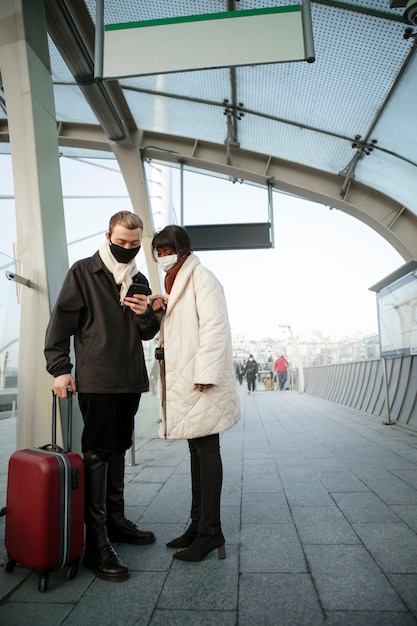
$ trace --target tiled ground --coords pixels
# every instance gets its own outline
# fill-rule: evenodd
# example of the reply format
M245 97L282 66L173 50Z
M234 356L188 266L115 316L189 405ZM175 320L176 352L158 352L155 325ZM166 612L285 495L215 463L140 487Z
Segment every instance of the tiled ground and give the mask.
M222 515L228 558L218 561L214 552L199 564L175 561L165 543L185 528L190 508L187 442L168 442L155 439L157 413L155 396L145 395L136 426L136 465L127 468L126 500L129 516L143 528L153 529L158 541L149 547L121 546L117 549L132 571L128 582L113 584L99 580L81 566L74 581L66 581L64 571L50 575L50 589L44 595L37 590L37 576L17 566L13 573L0 572L0 624L30 626L114 625L157 626L257 626L294 625L389 626L417 624L417 433L384 424L374 418L297 392L257 392L249 396L241 386L242 421L221 437L224 472ZM0 420L0 507L5 499L7 461L14 448L14 420ZM4 517L0 521L0 535L4 530ZM2 545L0 560L6 556Z

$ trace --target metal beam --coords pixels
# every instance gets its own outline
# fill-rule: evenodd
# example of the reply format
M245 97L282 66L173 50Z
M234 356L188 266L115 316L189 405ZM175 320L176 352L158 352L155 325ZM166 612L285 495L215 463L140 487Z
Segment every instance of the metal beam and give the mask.
M130 143L129 130L136 129L129 109L117 81L103 82L94 78L94 25L83 1L77 0L67 3L63 0L45 0L45 8L48 30L51 37L92 110L109 138L114 141L126 141Z
M231 150L231 165L226 162L223 146L215 144L154 133L142 133L142 158L168 163L177 164L182 162L186 168L216 172L227 176L266 186L270 184L275 190L311 200L345 212L367 224L382 236L407 260L417 257L417 216L408 209L389 197L356 181L351 182L348 196L341 198L340 193L343 177L286 161L271 156L239 149Z
M178 166L182 163L188 168L215 173L265 186L270 184L274 190L304 198L342 211L364 222L384 238L407 260L417 258L417 216L411 211L394 200L356 181L352 181L346 198L341 198L340 191L343 181L343 177L303 166L267 155L235 148L231 150L231 164L227 163L223 145L156 133L142 132L140 146L142 158ZM111 145L103 131L97 126L65 123L59 125L59 145L111 152ZM8 135L7 122L0 119L0 141L5 141Z

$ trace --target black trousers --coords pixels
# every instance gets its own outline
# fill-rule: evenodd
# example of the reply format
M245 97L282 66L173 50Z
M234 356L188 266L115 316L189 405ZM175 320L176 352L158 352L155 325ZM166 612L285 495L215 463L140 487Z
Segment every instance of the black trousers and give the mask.
M188 440L190 453L192 496L191 518L194 523L198 523L198 534L208 535L221 533L220 506L223 472L220 451L219 434Z
M255 391L255 384L256 378L249 378L248 376L247 381L248 391Z
M129 393L111 394L78 393L78 399L84 423L84 427L82 435L82 451L92 450L101 457L104 461L108 461L113 455L122 454L132 445L132 437L134 426L134 418L139 406L140 394Z

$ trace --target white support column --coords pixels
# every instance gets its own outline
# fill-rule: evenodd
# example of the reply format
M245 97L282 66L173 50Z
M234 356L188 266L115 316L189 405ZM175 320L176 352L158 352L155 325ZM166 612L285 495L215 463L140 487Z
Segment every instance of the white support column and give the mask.
M140 146L139 141L140 131L132 137L134 147L128 147L113 143L112 149L118 162L119 166L127 187L134 211L142 220L144 225L142 246L144 250L151 286L153 293L161 293L161 285L157 265L152 257L150 247L154 232L154 227L151 207L143 161L140 154Z
M43 0L1 0L0 5L0 66L6 101L12 158L15 193L17 228L16 258L22 263L22 275L30 281L31 287L21 286L21 315L18 395L17 448L46 444L51 438L51 399L52 379L46 372L43 352L45 329L49 319L51 306L54 302L68 266L67 246L65 232L54 99L49 66L49 56Z

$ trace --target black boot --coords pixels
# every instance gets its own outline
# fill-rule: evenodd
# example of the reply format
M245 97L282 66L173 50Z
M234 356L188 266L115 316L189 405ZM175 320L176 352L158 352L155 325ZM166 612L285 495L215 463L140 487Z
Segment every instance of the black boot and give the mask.
M172 548L188 548L193 542L196 538L198 534L198 521L192 521L187 529L184 534L172 540L166 544L167 547Z
M155 535L150 531L143 531L138 529L136 525L124 517L124 483L125 461L124 454L116 454L110 460L108 464L107 489L106 499L107 513L107 529L109 538L111 542L121 542L138 545L146 545L155 542Z
M223 535L220 531L220 533L209 535L198 535L191 545L187 549L181 550L173 555L175 559L191 562L202 561L209 553L217 548L218 550L218 559L226 559L225 540Z
M190 450L190 460L191 482L192 501L191 508L191 523L185 532L180 536L167 543L166 546L170 548L188 548L196 538L198 534L199 522L201 514L201 487L200 462L197 455L191 453L191 447Z
M118 556L108 539L106 525L106 495L107 463L91 450L86 452L84 456L85 472L85 510L86 540L84 557L83 561L85 566L93 571L96 576L102 579L114 582L120 582L128 579L130 575L127 567Z
M191 460L193 502L191 520L198 520L197 524L198 532L193 541L185 545L171 547L186 547L180 552L174 553L174 558L186 561L200 561L211 551L218 548L219 552L219 558L225 558L225 540L221 531L220 510L220 504L223 472L220 451L219 435L211 435L189 441ZM185 534L189 534L192 524ZM184 535L176 541L182 540Z

